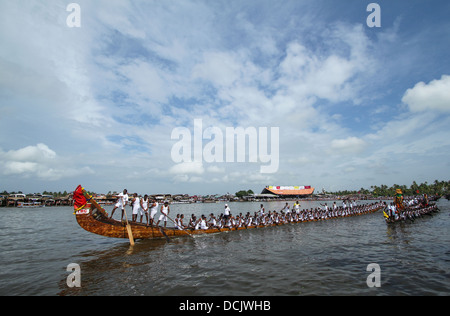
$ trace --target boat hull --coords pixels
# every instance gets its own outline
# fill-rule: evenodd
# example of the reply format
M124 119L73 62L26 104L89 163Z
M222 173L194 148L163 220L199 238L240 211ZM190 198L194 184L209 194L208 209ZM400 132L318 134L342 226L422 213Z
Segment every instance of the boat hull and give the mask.
M76 218L79 225L88 232L107 237L120 238L128 238L126 223L125 221L120 222L109 218L107 213L103 210L98 209L88 204L82 209L76 212ZM177 237L186 237L196 235L214 234L217 233L241 230L279 226L287 225L285 224L277 224L231 228L216 228L204 230L182 230L172 227L165 228L159 227L154 227L144 224L132 222L129 222L134 239L159 239ZM352 215L355 216L377 212L381 207L365 213ZM316 220L309 220L308 221L298 222L298 224Z
M96 209L91 207L92 208L82 209L76 213L76 218L79 225L88 232L107 237L120 238L128 238L128 235L125 221L122 222L110 219L101 212ZM144 224L132 222L129 222L134 239L161 239L169 237L186 237L192 235L200 235L241 230L274 226L279 226L276 224L265 226L254 226L234 228L216 228L204 230L182 230L172 227L165 228L159 227L154 227Z

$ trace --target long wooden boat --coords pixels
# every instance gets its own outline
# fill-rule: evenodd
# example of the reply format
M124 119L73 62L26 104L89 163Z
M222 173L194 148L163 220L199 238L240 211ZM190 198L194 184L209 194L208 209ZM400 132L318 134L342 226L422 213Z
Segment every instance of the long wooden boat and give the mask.
M430 204L426 205L421 205L417 207L411 208L407 208L401 212L402 213L397 216L388 217L387 210L383 211L384 218L387 224L393 224L403 222L413 222L417 219L426 216L431 216L435 213L440 211L435 204Z
M129 238L127 227L127 222L111 219L103 208L95 202L95 200L87 194L83 188L83 194L86 199L84 205L74 204L76 219L79 225L88 232L103 236L117 238ZM153 227L145 224L133 222L129 222L134 239L159 239L175 237L183 237L233 231L269 227L286 225L284 224L277 224L253 226L234 228L215 228L203 230L191 230L189 229L181 230L175 227L161 228L163 227ZM381 206L364 213L351 215L347 217L361 215L369 213L373 213L385 207ZM316 220L301 221L297 223L302 223Z

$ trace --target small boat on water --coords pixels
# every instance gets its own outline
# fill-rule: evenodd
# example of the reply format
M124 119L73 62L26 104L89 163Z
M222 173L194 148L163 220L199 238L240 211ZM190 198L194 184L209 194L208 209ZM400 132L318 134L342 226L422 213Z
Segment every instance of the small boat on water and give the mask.
M77 223L84 229L89 232L102 236L118 238L129 238L130 242L135 239L160 239L174 237L183 237L233 231L269 227L285 225L284 223L266 225L248 226L228 228L192 229L181 229L174 227L163 228L135 222L119 221L109 218L108 214L80 185L74 193L74 207ZM384 208L384 205L374 203L373 207L369 208L365 211L343 216L341 217L349 217L372 213ZM306 220L296 223L315 221L317 220Z
M17 205L18 208L38 208L45 207L45 204L40 203L42 202L37 202L36 201L32 202L18 202Z

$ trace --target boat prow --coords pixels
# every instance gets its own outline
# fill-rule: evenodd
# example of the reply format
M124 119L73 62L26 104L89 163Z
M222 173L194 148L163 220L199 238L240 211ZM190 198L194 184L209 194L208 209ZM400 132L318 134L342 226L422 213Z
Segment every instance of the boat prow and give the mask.
M127 223L114 220L109 218L107 214L103 209L99 209L92 205L86 203L86 206L75 213L78 224L87 231L101 236L117 238L129 238L126 227ZM159 239L175 237L183 237L217 233L238 230L257 228L257 226L234 228L215 228L203 230L181 230L174 227L163 228L129 221L134 239Z
M126 229L127 223L110 219L104 210L100 210L93 206L87 203L86 207L81 209L76 212L76 218L79 225L88 232L107 237L120 238L128 238L127 227ZM165 238L164 234L158 227L154 227L143 224L130 222L132 232L134 239L150 239ZM169 236L175 235L173 232L174 228L164 229L165 234Z
M119 221L109 218L108 213L99 205L93 199L80 185L74 193L75 202L78 200L74 205L75 213L78 224L87 231L101 236L117 238L129 238L127 228L127 222ZM133 222L129 222L132 234L134 239L161 239L163 238L215 233L223 231L229 231L229 229L219 229L197 230L191 231L181 230L174 227L164 228Z

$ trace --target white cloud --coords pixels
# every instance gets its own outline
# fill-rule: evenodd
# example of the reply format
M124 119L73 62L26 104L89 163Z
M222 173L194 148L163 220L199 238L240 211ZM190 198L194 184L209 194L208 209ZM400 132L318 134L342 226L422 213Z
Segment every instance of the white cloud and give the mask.
M16 150L11 150L7 152L0 151L0 161L3 166L1 173L6 176L17 176L25 178L38 178L44 180L48 180L52 181L64 178L68 178L83 174L91 174L94 172L91 168L86 166L78 168L70 167L66 165L67 161L57 156L56 152L50 149L47 145L41 143L34 146L29 146Z
M34 146L29 146L22 148L18 150L11 150L4 154L4 159L12 160L20 162L28 161L37 162L45 162L56 158L56 153L46 145L41 143Z
M433 111L450 112L450 75L443 75L440 79L434 80L427 84L423 82L419 82L412 89L408 89L401 100L406 104L407 104L412 112Z
M363 78L371 75L376 67L376 63L369 51L371 44L362 27L339 23L323 30L322 33L330 33L322 45L325 52L315 52L311 46L307 47L298 41L291 41L286 48L286 56L280 64L280 71L282 75L277 82L286 88L296 98L318 97L333 102L350 100L354 103L360 103L359 91L367 84Z
M406 92L398 91L391 78L397 75L396 62L387 61L391 47L405 39L401 33L403 25L388 30L389 37L371 34L361 23L346 22L342 17L325 21L314 3L292 2L277 5L267 2L256 4L202 1L80 1L83 26L79 29L69 29L65 25L67 3L1 1L0 44L0 144L6 151L0 151L0 160L5 167L0 172L11 179L34 178L41 180L68 179L80 173L91 174L95 171L101 187L123 181L146 189L149 175L163 192L181 184L199 183L188 188L199 193L211 190L200 183L210 183L221 192L245 182L263 186L268 182L341 181L337 176L321 178L320 174L332 174L337 165L357 176L361 167L381 165L403 153L432 154L439 151L430 138L435 136L441 141L448 132L442 117L437 130L435 113L428 116L423 112L449 113L449 75L428 83L420 83ZM202 118L207 126L280 127L280 168L278 173L270 176L259 174L257 166L246 164L204 165L200 163L174 164L170 159L172 142L169 136L174 127L191 127L194 118ZM390 112L404 92L403 100L412 112L395 115ZM362 101L375 101L381 96L391 96L372 108ZM377 118L377 132L370 128L373 113ZM344 6L333 7L337 17ZM418 72L416 82L428 76ZM428 134L417 139L418 131ZM357 105L357 117L352 117Z
M141 107L145 107L145 104L150 102L144 100L150 100L163 103L166 103L172 91L170 90L168 82L164 79L164 72L153 65L147 62L141 60L137 60L128 64L120 66L116 69L122 77L127 78L128 83L126 86L122 86L122 91L126 92L131 97L130 101L134 101L137 104L141 104ZM161 115L160 111L158 107L145 108L153 114Z
M234 54L226 52L208 52L204 54L204 61L193 68L193 74L194 78L199 78L207 80L218 86L232 86L241 76L242 67L243 65L239 62L240 58Z
M200 175L204 173L205 171L202 162L182 162L184 163L177 164L170 168L169 172L173 174L179 174L183 175L188 174L196 174Z
M11 161L8 161L4 162L4 168L3 173L7 175L12 174L16 174L33 173L37 171L39 167L38 163L32 162L27 162Z
M365 141L359 138L355 137L348 137L350 138L334 140L331 143L331 148L337 152L339 153L350 154L355 154L359 153L364 150L364 149L366 145Z
M207 168L207 172L212 173L225 173L225 168L222 167L222 168L218 166L210 166Z

